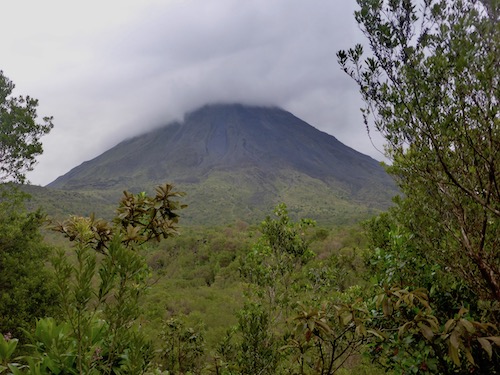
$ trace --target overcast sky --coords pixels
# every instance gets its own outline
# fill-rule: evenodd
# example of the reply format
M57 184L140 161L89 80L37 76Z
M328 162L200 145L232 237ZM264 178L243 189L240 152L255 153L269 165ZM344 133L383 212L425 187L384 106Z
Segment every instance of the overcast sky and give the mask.
M284 108L313 126L334 136L347 145L381 161L382 155L372 145L365 131L359 109L361 105L357 86L339 69L335 53L364 40L354 20L355 0L89 0L81 1L55 0L1 0L0 5L1 23L0 70L16 84L15 95L29 95L40 100L39 116L54 116L54 130L43 138L44 152L29 178L33 184L45 185L84 161L92 159L124 139L181 118L185 112L212 102L240 102L245 104L274 105Z

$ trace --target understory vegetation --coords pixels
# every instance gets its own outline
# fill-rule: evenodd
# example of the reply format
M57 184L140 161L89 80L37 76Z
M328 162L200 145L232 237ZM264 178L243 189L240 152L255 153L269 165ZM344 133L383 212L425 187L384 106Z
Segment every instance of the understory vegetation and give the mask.
M497 301L481 299L462 278L419 254L413 238L396 219L399 207L359 225L321 229L311 220L291 221L285 204L280 205L258 226L241 221L225 227L177 229L181 195L167 185L158 189L156 196L125 194L112 223L94 218L73 218L51 227L59 236L48 236L53 244L47 247L45 271L32 279L45 278L37 300L40 306L20 315L21 305L2 312L0 346L0 373L26 374L65 373L262 374L335 374L418 373L497 373L499 339ZM11 255L11 271L15 273L30 265L28 249ZM31 283L16 284L11 293L4 291L3 297L30 292ZM18 207L17 215L29 218L34 216ZM40 236L30 240L40 247L44 240ZM64 237L72 242L72 248L64 245ZM32 261L43 265L42 257Z

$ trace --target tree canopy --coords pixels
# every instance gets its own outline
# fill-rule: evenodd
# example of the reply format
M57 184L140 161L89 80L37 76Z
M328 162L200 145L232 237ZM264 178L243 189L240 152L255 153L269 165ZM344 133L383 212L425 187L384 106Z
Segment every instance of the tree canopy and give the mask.
M358 83L365 106L361 109L367 129L380 132L385 139L386 155L392 160L388 170L395 178L402 192L390 214L372 221L369 227L374 253L371 259L376 280L382 290L375 300L383 312L373 320L383 334L371 354L384 368L406 372L461 373L498 373L498 334L500 290L500 131L498 105L499 97L500 45L499 2L495 0L357 0L359 8L354 17L367 39L370 52L365 54L362 44L337 53L341 68Z
M43 117L42 122L38 122L37 110L38 100L28 96L13 97L12 93L15 87L14 83L0 71L0 182L12 181L22 183L26 181L26 172L31 171L36 163L36 157L40 155L43 151L40 137L50 132L53 126L52 121L53 117Z
M340 65L357 83L366 105L362 110L366 126L379 132L385 137L387 156L393 160L389 170L396 178L405 198L401 203L401 220L405 222L429 260L436 261L462 276L480 297L500 301L500 123L498 107L499 99L500 44L499 1L457 0L453 1L433 0L416 1L406 0L357 0L360 10L355 13L356 20L367 39L372 53L366 56L361 45L338 53Z
M52 278L44 265L50 252L50 247L43 243L43 238L39 230L45 221L45 216L39 211L29 213L23 203L28 196L12 185L4 183L9 182L23 183L26 179L25 173L33 169L36 157L42 153L41 136L49 132L52 127L52 118L44 118L42 124L37 123L37 100L29 97L11 97L14 85L0 70L0 332L12 334L22 339L26 338L23 330L32 327L36 317L54 313L57 300L53 289Z

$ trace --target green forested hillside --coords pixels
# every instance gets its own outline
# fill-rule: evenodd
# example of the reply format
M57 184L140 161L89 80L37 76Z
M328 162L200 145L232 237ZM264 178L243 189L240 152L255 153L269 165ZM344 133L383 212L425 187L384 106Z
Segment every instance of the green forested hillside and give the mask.
M64 219L71 215L88 216L94 214L99 217L109 219L113 216L114 211L116 207L117 200L110 198L107 199L99 194L82 193L71 191L65 191L50 189L33 185L23 185L19 188L28 194L27 206L30 210L34 210L40 208L53 219L60 220Z
M186 192L185 202L188 206L183 212L183 223L187 226L196 226L205 225L210 226L228 224L241 220L254 224L258 223L280 202L286 203L293 218L306 217L312 218L322 225L339 225L352 224L381 212L385 205L389 205L388 200L377 198L369 187L358 191L358 200L354 199L346 192L332 185L292 170L283 170L275 178L260 174L256 179L255 171L242 169L237 172L215 171L204 179L195 183L185 182L175 186L180 190ZM92 213L99 217L108 219L112 217L118 200L123 191L117 189L99 190L65 190L27 185L21 188L30 194L30 207L41 207L52 217L61 219L73 214L86 216ZM154 188L150 187L144 191L151 192ZM136 192L143 191L137 188Z

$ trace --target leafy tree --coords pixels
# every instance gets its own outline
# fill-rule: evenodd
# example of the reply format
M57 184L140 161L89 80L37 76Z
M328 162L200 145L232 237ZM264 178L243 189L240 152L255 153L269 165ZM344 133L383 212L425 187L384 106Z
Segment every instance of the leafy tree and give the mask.
M382 313L373 317L375 327L380 328L382 344L375 346L373 354L387 367L401 372L464 373L477 370L481 373L498 373L498 304L500 300L500 191L499 187L500 137L498 98L500 27L498 1L456 0L356 0L361 8L354 15L367 39L372 53L364 58L362 45L338 53L339 65L357 82L366 105L362 110L365 124L369 130L373 127L386 138L386 155L393 161L388 169L396 178L404 197L398 199L391 214L369 224L374 254L370 261L374 271L374 280L383 290L375 300Z
M27 329L33 326L36 318L54 311L56 299L51 287L50 277L43 266L49 252L48 246L44 245L39 230L45 219L40 211L28 213L24 206L24 200L28 197L6 181L24 182L26 172L32 169L35 162L35 157L42 153L42 148L39 139L42 135L48 133L52 127L51 118L45 118L43 124L38 124L36 110L38 101L29 97L12 97L13 83L0 71L0 271L0 332L12 334L19 338L24 339L22 329Z
M498 372L499 353L495 346L500 344L499 332L494 322L495 311L490 304L480 300L470 288L457 274L451 273L446 268L434 262L425 253L418 250L419 243L413 241L414 236L398 223L391 211L365 223L373 252L369 258L370 278L376 288L370 326L373 330L368 352L372 359L383 367L398 372L451 374L476 372L493 374Z
M31 336L33 351L27 358L28 373L103 374L131 373L136 374L144 373L148 368L153 356L152 345L138 327L137 320L140 313L140 298L147 285L147 279L150 272L144 257L139 254L140 246L152 240L158 240L177 234L178 211L183 206L174 198L184 195L174 191L172 185L158 186L154 198L142 193L136 195L125 192L112 224L95 218L72 217L54 228L74 243L74 257L69 257L66 252L60 251L53 261L57 289L60 296L61 319L46 318L38 320L35 331Z
M433 261L432 257L417 248L412 234L397 222L391 212L380 215L366 223L369 238L371 238L372 253L367 257L370 279L374 286L383 290L394 288L401 289L425 289L434 307L433 312L440 319L447 319L451 313L457 313L466 304L471 313L479 317L486 312L481 310L478 297L459 275L452 273L445 267Z
M276 319L280 319L280 315L287 316L289 309L297 294L297 282L301 277L301 268L314 257L314 253L309 249L309 242L306 236L307 229L315 225L314 221L307 219L303 219L296 223L290 220L286 205L280 204L274 210L275 218L269 217L261 224L262 236L242 261L241 273L252 285L256 286L255 291L258 296L263 299L269 310L277 313Z
M161 343L159 364L160 363L162 369L174 373L199 373L202 366L202 361L204 353L204 327L200 323L193 327L186 327L185 319L182 317L173 317L167 320L163 325L160 335Z
M241 374L276 374L280 357L279 350L279 342L270 326L269 313L258 304L250 303L245 306L240 312L238 318L238 330L241 334L241 341L238 348L238 366Z
M43 151L40 137L48 133L53 128L52 117L44 117L42 123L37 123L37 112L38 100L27 96L12 97L12 92L15 86L0 70L0 183L9 180L22 183L26 181L25 173L32 170L37 158Z
M482 373L495 374L499 372L499 353L493 347L500 345L500 332L497 326L491 323L476 321L465 307L443 314L441 306L435 306L425 290L421 288L416 289L393 287L382 289L376 297L370 322L372 336L370 356L387 370L396 370L396 373L418 373L457 374Z
M44 215L39 212L27 212L22 204L26 196L16 188L3 184L0 188L0 333L11 335L25 341L23 330L29 330L34 327L36 318L55 314L58 300L57 294L54 289L54 279L44 265L48 260L51 249L44 242L39 230L45 221Z
M314 253L309 249L309 244L306 235L307 229L315 224L312 220L305 219L295 222L290 220L286 205L280 204L274 209L274 217L269 216L261 223L260 230L262 235L242 260L240 270L242 276L249 282L248 301L243 310L239 313L237 331L241 341L238 347L238 365L241 373L278 373L277 366L283 358L278 351L279 347L284 345L282 338L285 331L294 306L297 302L300 286L299 280L303 279L302 268L314 257Z
M335 301L324 302L319 308L300 308L297 315L293 317L295 327L287 339L287 345L283 348L291 353L297 374L335 374L353 354L357 354L371 332L367 330L366 325L369 321L369 313L364 302L360 299L349 298L349 294L344 294L344 299L349 302Z
M499 2L494 0L426 0L422 1L400 0L357 0L360 10L355 13L355 18L367 38L372 54L363 59L363 49L361 45L347 51L339 51L338 56L341 67L357 82L366 105L362 110L366 126L371 125L385 137L387 155L393 160L389 170L396 178L405 197L400 203L400 219L414 236L413 243L419 243L418 250L429 254L429 258L459 274L482 299L500 301L500 253L499 249L500 229L500 132L498 107L499 99L500 41Z
M308 231L315 223L307 218L294 223L289 217L286 206L281 203L274 211L275 217L267 217L260 227L262 235L243 260L240 270L242 274L250 283L251 287L248 294L250 301L240 313L236 333L242 337L242 344L238 346L240 356L239 369L244 373L257 373L334 374L344 365L345 361L360 349L367 334L365 324L370 318L364 302L358 301L359 295L355 289L349 289L345 293L336 291L339 281L339 274L335 269L339 262L314 262L315 253L310 249L310 237Z

